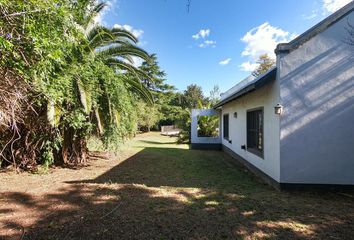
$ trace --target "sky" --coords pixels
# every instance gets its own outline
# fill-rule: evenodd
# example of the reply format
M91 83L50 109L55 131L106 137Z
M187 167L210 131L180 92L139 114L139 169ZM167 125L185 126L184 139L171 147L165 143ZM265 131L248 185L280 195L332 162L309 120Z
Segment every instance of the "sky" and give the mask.
M216 85L224 92L249 75L256 66L256 61L260 54L267 53L275 59L274 50L277 44L281 42L287 42L308 29L352 0L249 0L245 1L227 0L191 0L188 12L187 0L108 0L108 6L97 18L97 22L108 27L120 27L131 31L139 40L139 46L151 53L156 53L161 67L166 73L166 82L175 86L178 90L183 91L189 84L196 84L201 86L207 97L211 89ZM136 63L138 66L141 61L136 58Z

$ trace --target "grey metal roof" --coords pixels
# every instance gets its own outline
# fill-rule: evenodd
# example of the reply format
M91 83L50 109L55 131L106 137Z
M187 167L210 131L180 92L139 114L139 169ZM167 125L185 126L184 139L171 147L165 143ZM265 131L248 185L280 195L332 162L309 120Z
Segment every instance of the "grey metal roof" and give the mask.
M353 11L354 11L354 1L352 1L346 5L320 22L305 32L294 39L288 43L282 43L278 44L275 50L276 54L284 52L286 53L292 50L297 48L298 46L307 41L316 35L322 32L335 23Z
M219 107L234 100L251 92L255 90L260 88L270 82L275 80L276 78L276 67L272 68L262 75L256 78L250 82L234 93L233 93L229 96L223 99L219 102L213 107L214 109Z

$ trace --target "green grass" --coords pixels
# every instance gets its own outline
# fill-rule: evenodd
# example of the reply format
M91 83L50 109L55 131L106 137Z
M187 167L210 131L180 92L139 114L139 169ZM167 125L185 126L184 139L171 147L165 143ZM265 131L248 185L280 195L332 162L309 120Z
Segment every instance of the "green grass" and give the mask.
M287 239L312 237L317 238L325 238L329 236L342 238L354 233L353 226L348 224L354 219L354 207L351 199L333 192L279 192L264 183L244 168L231 164L234 160L223 152L213 151L190 150L187 145L179 145L175 143L176 139L153 134L149 134L138 137L129 146L137 151L134 156L126 160L106 174L97 178L99 182L111 181L120 184L138 184L139 188L150 189L162 195L173 194L171 198L175 203L166 200L156 201L147 201L151 211L176 204L182 204L183 211L179 213L193 219L208 228L210 232L205 232L205 236L212 239L216 238L276 238Z
M42 212L43 216L27 233L28 239L310 239L350 239L354 234L353 220L354 216L354 201L351 195L332 192L299 191L295 192L279 192L265 184L244 168L231 164L234 160L223 152L190 150L188 145L175 144L176 138L162 137L157 133L142 134L126 144L122 149L119 160L98 160L93 170L83 169L78 171L93 177L91 171L97 171L102 164L109 166L99 176L80 181L68 182L60 189L47 193L37 201L26 195L17 194L7 196L8 199L28 199L31 210ZM54 227L47 225L51 222L60 222ZM18 204L23 207L23 200ZM72 174L77 174L74 170Z

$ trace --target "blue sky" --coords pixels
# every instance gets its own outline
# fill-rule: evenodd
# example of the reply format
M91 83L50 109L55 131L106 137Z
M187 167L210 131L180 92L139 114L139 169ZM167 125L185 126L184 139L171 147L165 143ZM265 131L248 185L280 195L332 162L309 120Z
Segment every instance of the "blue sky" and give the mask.
M98 20L103 24L110 27L117 26L123 27L131 31L139 38L141 46L150 53L156 53L161 67L167 74L167 82L175 86L180 90L184 90L188 84L199 84L207 96L214 85L218 85L222 93L249 75L251 70L256 66L255 61L260 54L265 53L272 55L276 44L280 42L286 42L309 28L351 0L249 0L245 1L227 0L192 0L189 13L186 8L187 0L109 0L109 6Z

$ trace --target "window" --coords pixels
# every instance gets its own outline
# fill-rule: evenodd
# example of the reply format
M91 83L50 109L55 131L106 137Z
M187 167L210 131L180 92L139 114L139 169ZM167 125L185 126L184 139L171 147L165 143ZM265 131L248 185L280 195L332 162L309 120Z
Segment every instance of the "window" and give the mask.
M263 145L264 141L263 132L263 108L260 108L256 109L247 111L247 151L251 152L263 158Z
M223 117L223 136L225 139L229 139L229 114L224 114Z

